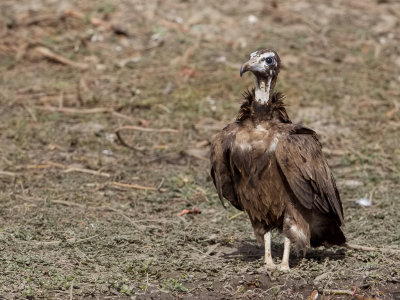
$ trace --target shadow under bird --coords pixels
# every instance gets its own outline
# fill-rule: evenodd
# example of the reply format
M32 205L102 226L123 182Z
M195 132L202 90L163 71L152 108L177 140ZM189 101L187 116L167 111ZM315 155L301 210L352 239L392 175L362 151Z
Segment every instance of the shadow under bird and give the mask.
M265 244L265 264L267 268L278 268L284 271L289 271L289 257L291 243L304 252L308 246L317 247L321 245L341 245L347 241L340 227L344 220L341 200L331 171L322 152L322 147L315 132L307 127L292 123L288 116L283 103L283 94L273 92L280 68L280 58L274 50L259 50L251 54L249 60L241 67L240 74L250 71L255 75L255 86L251 92L247 92L235 121L227 126L213 138L211 149L211 175L221 201L224 206L224 197L235 207L248 213L257 241ZM275 265L271 255L271 229L280 229L284 236L284 250L281 265Z

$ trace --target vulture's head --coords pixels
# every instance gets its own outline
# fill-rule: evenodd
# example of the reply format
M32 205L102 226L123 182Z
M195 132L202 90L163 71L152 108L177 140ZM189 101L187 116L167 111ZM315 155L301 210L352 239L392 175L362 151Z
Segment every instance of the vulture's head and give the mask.
M247 62L242 65L240 72L241 77L245 72L249 71L253 73L257 77L263 78L267 78L271 77L272 78L277 77L280 67L280 59L278 55L275 51L267 49L263 49L254 52L250 54L250 58Z
M240 76L241 76L248 71L252 72L255 76L255 98L259 103L264 104L268 104L270 99L272 96L272 91L275 85L278 75L280 68L280 59L278 55L275 51L267 49L261 49L250 54L250 60L243 64L240 70Z

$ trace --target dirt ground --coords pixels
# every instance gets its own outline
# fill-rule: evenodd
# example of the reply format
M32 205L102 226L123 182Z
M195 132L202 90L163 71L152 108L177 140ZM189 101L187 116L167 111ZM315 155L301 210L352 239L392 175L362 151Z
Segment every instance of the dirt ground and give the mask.
M277 89L285 93L291 119L315 129L319 133L342 196L346 221L344 231L350 243L385 249L400 249L400 88L400 2L396 0L357 0L209 1L103 0L89 1L67 0L0 0L0 299L30 298L71 299L91 298L174 299L308 299L314 289L326 294L317 299L351 299L352 295L339 295L339 290L355 292L353 299L400 299L400 253L386 251L358 251L340 247L310 249L304 258L292 251L290 274L258 270L263 264L263 248L257 246L247 217L233 208L223 209L209 176L208 145L213 135L234 118L240 104L242 92L253 85L251 76L239 77L239 68L251 52L260 47L274 48L279 52L283 64ZM283 252L282 238L277 231L273 237L273 255L278 260ZM177 216L182 210L198 208L202 213ZM363 197L373 202L365 208L355 202Z

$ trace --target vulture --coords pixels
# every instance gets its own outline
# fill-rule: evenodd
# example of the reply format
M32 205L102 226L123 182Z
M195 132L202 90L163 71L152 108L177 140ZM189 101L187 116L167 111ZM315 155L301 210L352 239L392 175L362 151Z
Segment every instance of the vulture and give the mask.
M244 94L244 100L234 122L229 124L214 137L211 144L211 175L219 197L224 207L224 199L228 200L234 207L247 213L251 222L257 242L265 244L265 266L270 269L276 268L283 271L289 271L289 257L291 243L304 253L307 247L313 247L345 244L346 240L340 227L344 221L342 204L332 173L322 152L322 146L315 131L302 125L292 123L286 111L283 101L284 95L274 92L281 62L276 51L263 49L252 53L248 61L240 68L240 76L249 71L255 76L255 87ZM284 249L281 264L275 266L271 253L271 233L272 229L277 229L284 234Z

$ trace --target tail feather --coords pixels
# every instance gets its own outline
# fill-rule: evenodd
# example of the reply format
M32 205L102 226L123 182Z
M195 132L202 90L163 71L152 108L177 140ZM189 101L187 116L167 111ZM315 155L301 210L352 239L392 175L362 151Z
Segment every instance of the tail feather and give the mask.
M332 245L341 245L346 243L346 239L335 218L330 217L322 214L313 212L312 220L311 225L311 238L310 243L312 247L317 247L323 245L329 246Z

